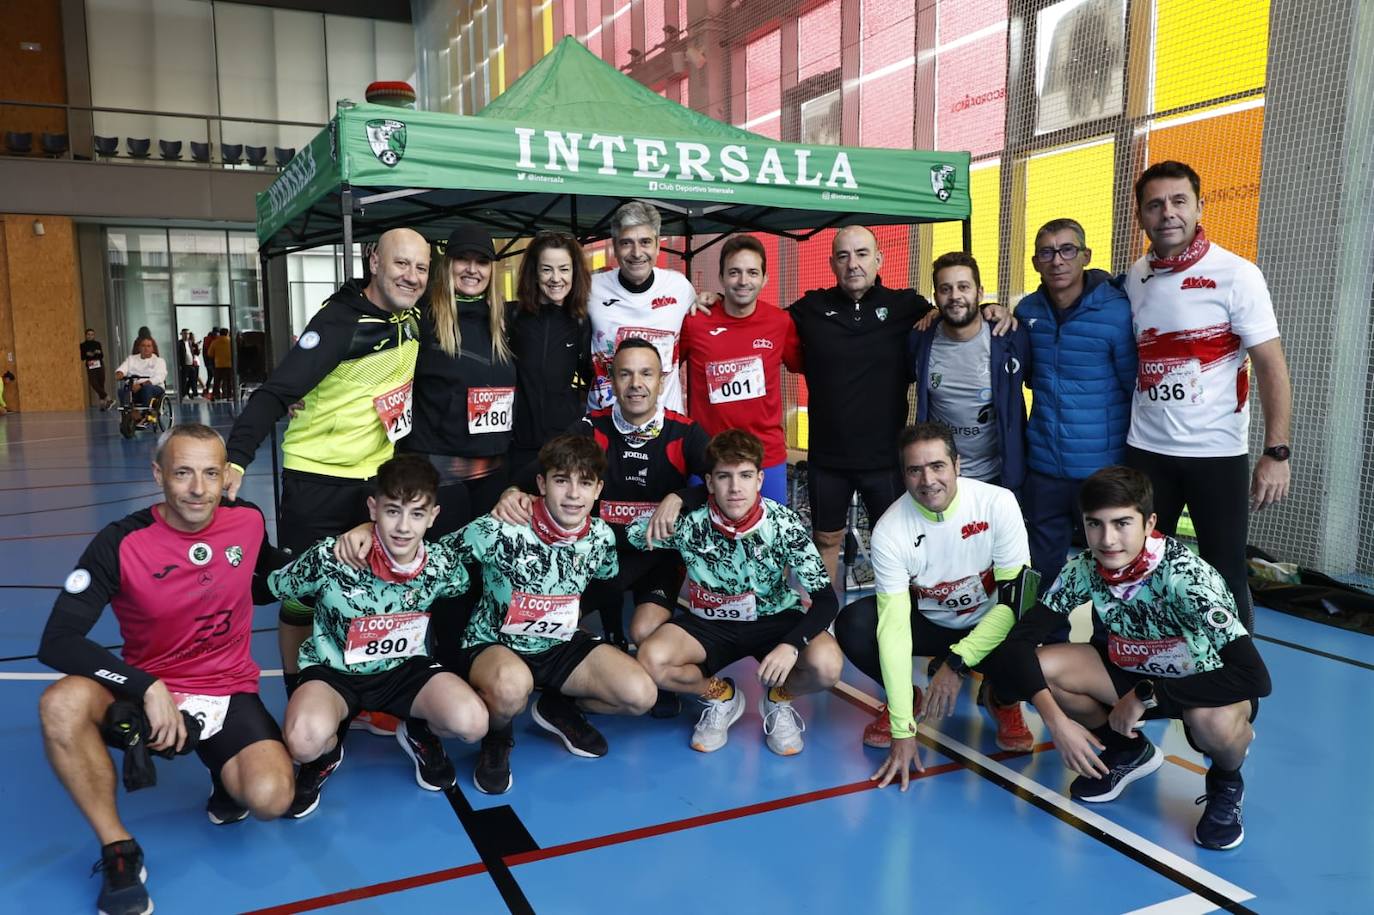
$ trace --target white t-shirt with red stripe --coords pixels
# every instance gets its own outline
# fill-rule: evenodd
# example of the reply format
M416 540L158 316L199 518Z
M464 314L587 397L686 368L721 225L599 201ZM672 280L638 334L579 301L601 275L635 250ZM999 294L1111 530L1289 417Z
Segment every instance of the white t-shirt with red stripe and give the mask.
M685 276L675 271L656 267L649 288L638 293L627 290L621 283L619 269L609 269L592 275L588 309L592 331L592 357L596 376L588 397L589 410L608 408L614 401L609 375L612 359L620 341L632 337L640 337L655 345L661 355L665 375L659 403L667 409L684 413L683 395L677 367L679 356L679 339L683 321L695 298L695 291Z
M1256 265L1214 243L1197 262L1178 272L1153 271L1147 255L1136 262L1126 276L1126 289L1131 305L1139 359L1128 444L1146 451L1181 457L1232 457L1248 453L1248 423L1249 363L1247 349L1280 336L1265 278Z

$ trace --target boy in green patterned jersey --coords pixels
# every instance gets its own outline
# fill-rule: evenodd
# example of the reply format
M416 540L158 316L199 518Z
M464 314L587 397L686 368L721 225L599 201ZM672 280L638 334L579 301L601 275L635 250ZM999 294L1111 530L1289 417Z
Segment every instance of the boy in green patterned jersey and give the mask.
M487 705L491 730L483 740L474 774L475 787L487 794L505 793L513 782L509 760L514 741L511 720L523 711L534 688L557 690L588 712L639 716L653 706L657 692L649 676L628 654L578 628L580 598L591 579L612 579L618 572L615 538L607 523L589 514L601 491L607 458L593 439L564 433L547 443L538 454L542 472L536 479L541 497L533 502L528 524L510 524L486 514L443 540L452 541L461 562L482 564L483 591L464 636L458 667ZM605 755L604 738L592 751L593 734L566 736L579 722L549 719L555 708L536 706L532 713L535 723L559 737L570 752L584 757Z
M690 745L700 752L712 752L725 744L729 727L744 713L744 697L732 679L716 676L723 668L748 655L759 660L758 677L767 692L759 704L768 748L782 756L801 752L804 723L790 701L793 697L824 690L837 683L844 659L838 645L826 630L838 611L838 602L809 531L794 511L762 496L764 448L758 438L741 430L726 430L713 437L707 448L709 504L681 516L667 540L649 542L649 518L638 519L627 531L630 544L641 549L667 548L679 551L687 568L690 609L661 626L640 646L638 658L660 688L698 697L705 706ZM809 603L788 585L790 571L809 595Z
M1079 775L1069 788L1075 800L1099 803L1114 800L1129 783L1158 769L1164 756L1138 729L1145 719L1180 718L1191 743L1212 760L1205 778L1204 811L1193 836L1201 847L1232 849L1243 841L1241 767L1254 736L1252 723L1261 698L1271 692L1269 674L1250 637L1238 618L1231 591L1219 573L1176 540L1156 532L1151 481L1138 470L1115 466L1101 469L1082 483L1079 498L1089 550L1069 561L1043 599L1016 624L993 657L995 692L1015 691L1015 698L1030 699L1039 711L1065 764ZM1090 644L1038 645L1073 609L1090 601L1104 634Z
M300 818L317 808L322 787L342 759L341 726L363 707L403 718L395 737L414 763L419 786L437 792L454 784L454 770L435 734L474 743L487 732L487 708L468 685L431 658L426 649L431 602L465 592L469 579L452 543L425 544L424 535L437 517L438 474L427 460L408 455L390 459L379 467L375 494L368 498L371 546L365 568L352 568L334 557L335 538L327 537L269 579L269 587L279 599L313 599L312 632L299 648L300 681L286 709L284 732L287 747L299 764L295 799L287 815Z

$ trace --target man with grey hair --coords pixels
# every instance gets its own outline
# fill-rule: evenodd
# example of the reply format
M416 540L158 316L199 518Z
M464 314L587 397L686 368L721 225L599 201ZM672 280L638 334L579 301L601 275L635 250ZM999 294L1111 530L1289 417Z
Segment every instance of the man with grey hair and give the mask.
M1088 269L1092 256L1081 224L1070 218L1058 218L1048 222L1037 231L1030 261L1042 280L1037 290L1021 300L1015 312L1029 332L1033 369L1027 382L1034 394L1027 430L1027 474L1020 495L1030 537L1031 564L1039 572L1044 590L1053 584L1065 562L1074 529L1082 530L1077 501L1080 483L1102 467L1123 463L1137 366L1136 348L1129 299L1108 271Z
M696 297L689 280L679 272L654 266L659 255L661 219L655 207L635 200L618 207L611 219L612 239L619 267L616 271L607 270L593 275L587 306L592 328L592 352L596 378L589 394L589 411L613 407L614 399L610 383L610 368L618 343L632 337L646 339L659 351L664 371L660 407L685 413L678 364L679 335L685 318ZM661 425L662 413L657 413L648 426ZM624 422L615 411L617 426ZM626 435L637 430L623 428ZM650 428L637 431L652 433Z

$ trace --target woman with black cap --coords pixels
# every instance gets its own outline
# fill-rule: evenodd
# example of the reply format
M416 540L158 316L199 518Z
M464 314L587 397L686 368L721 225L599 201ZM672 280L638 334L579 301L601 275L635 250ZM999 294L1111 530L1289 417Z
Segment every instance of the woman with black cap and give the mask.
M495 254L490 234L480 226L465 223L454 229L431 277L429 296L421 311L421 348L415 372L412 431L398 442L398 450L426 455L440 472L440 514L430 535L440 537L493 508L507 480L505 456L510 446L515 406L516 372L506 333L506 308L492 282Z

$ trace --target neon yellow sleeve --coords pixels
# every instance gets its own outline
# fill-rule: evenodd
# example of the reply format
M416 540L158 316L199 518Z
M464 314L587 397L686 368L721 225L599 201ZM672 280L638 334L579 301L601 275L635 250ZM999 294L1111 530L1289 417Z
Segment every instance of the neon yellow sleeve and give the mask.
M891 724L892 736L896 738L913 737L916 732L913 716L911 606L910 592L905 589L900 592L877 594L877 636L880 665Z
M971 667L981 663L1007 636L1017 619L1015 612L1007 605L998 603L962 639L951 646L951 651L957 654ZM1022 566L1011 568L994 568L994 578L999 582L1014 580L1022 571Z

